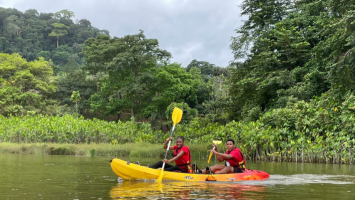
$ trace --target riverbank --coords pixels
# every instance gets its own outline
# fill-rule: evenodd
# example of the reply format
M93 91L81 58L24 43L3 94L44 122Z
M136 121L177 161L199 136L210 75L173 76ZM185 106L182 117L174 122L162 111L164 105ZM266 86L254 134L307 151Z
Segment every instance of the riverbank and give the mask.
M211 124L207 118L194 118L190 123L177 125L174 136L184 136L189 145L194 156L208 155L207 151L210 149L213 140L220 140L224 141L228 138L234 139L237 147L241 149L245 156L249 160L288 162L340 163L354 163L355 157L355 146L354 131L355 117L346 121L338 121L332 125L322 128L323 124L328 124L321 116L328 116L325 112L320 116L311 115L301 109L308 103L298 104L293 108L286 108L267 113L257 121L253 122L233 121L225 125ZM162 143L169 137L169 133L164 133L160 130L154 130L149 123L142 123L133 121L121 122L108 122L96 119L90 120L69 115L61 116L17 116L5 117L0 115L0 143L27 144L22 147L6 147L6 152L53 154L78 155L136 156L143 157L163 157L164 153L161 147ZM326 109L321 108L322 112Z
M47 143L0 143L0 153L15 154L28 154L51 155L67 155L90 156L113 156L122 157L163 158L165 154L165 150L162 148L162 144L137 143L115 144L100 143L98 144L94 143L88 144L69 144ZM193 157L206 158L208 155L208 150L211 146L211 144L199 144L189 145Z
M10 143L2 142L0 145L0 153L5 154L17 154L52 155L64 155L85 156L98 157L96 156L119 157L150 158L164 158L166 151L162 148L162 144L138 143L113 144L109 143L72 144L66 143ZM288 154L288 151L284 154L274 154L267 157L260 156L257 158L252 157L247 151L243 151L244 154L247 160L269 161L282 162L292 162L315 163L332 163L345 164L344 159L337 162L333 160L329 160L323 157L323 159L313 159L317 157L309 153L299 152L295 154ZM189 147L191 151L192 157L200 159L207 159L212 145L208 143L196 144L192 144L186 143ZM226 150L223 144L221 144L218 151L223 152ZM173 155L171 151L169 155ZM348 163L353 165L353 162Z

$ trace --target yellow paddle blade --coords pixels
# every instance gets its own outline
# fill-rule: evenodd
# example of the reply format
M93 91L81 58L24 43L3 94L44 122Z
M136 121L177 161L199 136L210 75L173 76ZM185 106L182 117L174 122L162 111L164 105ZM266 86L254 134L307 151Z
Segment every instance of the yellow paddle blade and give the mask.
M161 183L163 178L164 169L162 169L158 178L156 181L159 183Z
M176 107L175 107L172 114L172 118L173 124L174 126L181 121L182 116L183 112L182 110Z
M163 193L163 186L161 182L160 182L158 183L157 184L157 190L162 193Z
M217 140L213 140L213 143L217 145L222 143L222 141Z
M172 136L175 126L175 125L181 121L183 111L180 109L176 107L175 107L172 114L172 119L174 127L173 127L171 135ZM157 181L158 183L162 182L163 177L164 173L165 162L161 170L159 177L158 176ZM169 148L169 147L168 145L167 152ZM165 160L166 158L167 153L165 156ZM170 141L169 144L170 146Z

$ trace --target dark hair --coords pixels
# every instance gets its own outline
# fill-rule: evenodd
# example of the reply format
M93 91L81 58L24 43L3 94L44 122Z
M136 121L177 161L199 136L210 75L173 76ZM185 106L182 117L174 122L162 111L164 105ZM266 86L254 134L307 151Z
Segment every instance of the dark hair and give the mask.
M180 139L178 138L182 139L183 143L184 141L184 137L183 136L179 136L175 139Z
M225 142L228 143L226 142L231 141L234 145L235 143L235 141L233 139L229 139Z

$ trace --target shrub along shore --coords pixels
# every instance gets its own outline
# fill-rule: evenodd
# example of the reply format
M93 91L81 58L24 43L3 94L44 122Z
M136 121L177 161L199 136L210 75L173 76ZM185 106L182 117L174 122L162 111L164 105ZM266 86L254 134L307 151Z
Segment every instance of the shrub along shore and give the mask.
M66 155L89 156L100 156L123 157L148 158L163 158L166 151L162 148L163 144L136 143L116 144L111 144L105 143L97 144L93 143L89 144L71 144L49 143L0 143L0 153L15 154L27 154L50 155ZM193 144L195 145L186 144L190 147L193 158L206 159L209 153L208 149L212 146L209 144Z
M355 150L354 146L355 140L352 132L355 122L355 118L340 118L337 112L324 109L313 109L310 103L299 103L291 107L275 110L264 114L262 118L254 122L231 122L225 125L213 124L203 118L196 118L186 124L181 123L176 128L174 136L183 135L193 154L201 156L207 156L212 144L212 140L216 139L225 141L228 137L235 139L237 145L244 153L247 159L269 161L321 162L334 163L353 163ZM151 129L150 123L139 123L134 121L120 122L108 122L96 119L90 120L70 115L61 116L16 116L4 117L0 115L0 152L9 153L67 154L72 155L93 155L149 157L163 157L164 153L162 146L163 142L171 134ZM332 124L326 123L332 120ZM226 148L221 147L220 151Z

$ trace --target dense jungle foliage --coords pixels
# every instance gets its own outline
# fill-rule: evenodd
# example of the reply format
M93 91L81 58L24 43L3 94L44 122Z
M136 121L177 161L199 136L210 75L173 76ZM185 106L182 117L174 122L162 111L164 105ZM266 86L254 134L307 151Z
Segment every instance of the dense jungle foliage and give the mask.
M0 71L0 113L5 116L1 120L4 128L0 130L0 140L11 142L52 142L81 143L100 142L111 143L140 142L162 142L171 123L170 118L173 107L178 106L184 110L183 120L177 127L177 134L185 136L190 143L210 142L214 139L234 138L251 159L349 163L353 162L355 150L355 101L354 92L355 70L354 66L355 38L353 32L355 28L355 0L280 0L252 1L244 0L241 7L243 15L249 17L242 26L236 29L236 35L232 39L231 48L235 59L229 66L219 67L205 61L194 60L186 67L170 62L171 53L159 48L159 40L147 38L143 31L122 37L111 37L108 32L93 28L88 20L73 22L70 18L75 14L66 9L52 14L39 13L35 10L29 10L23 13L14 9L0 9ZM108 122L87 118L120 119L127 122Z

